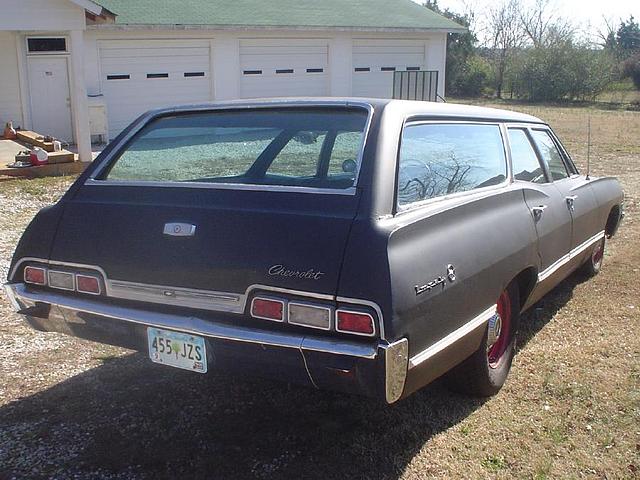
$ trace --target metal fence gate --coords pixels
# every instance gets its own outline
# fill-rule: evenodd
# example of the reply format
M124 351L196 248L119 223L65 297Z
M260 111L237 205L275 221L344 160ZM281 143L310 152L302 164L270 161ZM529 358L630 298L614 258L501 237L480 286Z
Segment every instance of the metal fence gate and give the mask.
M411 70L409 71L395 71L393 78L393 98L406 100L437 101L438 97L438 71L423 71Z

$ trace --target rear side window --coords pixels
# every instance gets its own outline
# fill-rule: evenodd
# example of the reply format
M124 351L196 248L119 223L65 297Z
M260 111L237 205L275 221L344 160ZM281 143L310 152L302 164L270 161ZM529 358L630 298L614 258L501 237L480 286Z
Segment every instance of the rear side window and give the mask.
M568 177L568 173L561 155L553 140L548 132L543 130L532 130L531 132L540 152L543 161L546 165L551 176L552 180L560 180Z
M366 110L358 108L291 108L287 109L272 109L191 113L158 118L144 127L123 149L99 179L109 181L158 182L168 183L195 182L285 186L344 189L354 186L358 165L352 171L337 175L328 175L328 167L334 149L339 149L339 156L359 159L368 114ZM336 136L350 134L348 142L335 142Z
M419 124L408 126L404 129L400 151L397 190L398 202L401 206L433 198L500 184L506 180L507 170L505 155L501 133L498 125L480 124Z
M514 179L536 183L547 183L546 178L536 153L525 131L521 129L509 129L509 140L511 149L511 153Z

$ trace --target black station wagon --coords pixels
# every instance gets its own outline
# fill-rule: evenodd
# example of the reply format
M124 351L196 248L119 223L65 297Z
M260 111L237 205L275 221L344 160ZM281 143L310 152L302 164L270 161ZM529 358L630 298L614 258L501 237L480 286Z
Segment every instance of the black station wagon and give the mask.
M298 99L187 106L148 112L118 136L54 206L41 210L23 235L13 260L6 289L16 310L36 329L58 332L147 352L151 361L200 373L213 370L256 374L318 388L363 394L395 402L446 373L450 384L470 394L489 395L499 391L510 369L520 314L577 268L594 275L601 268L605 239L615 233L623 214L621 185L614 179L581 175L558 139L542 120L518 113L457 105L387 100L343 99Z

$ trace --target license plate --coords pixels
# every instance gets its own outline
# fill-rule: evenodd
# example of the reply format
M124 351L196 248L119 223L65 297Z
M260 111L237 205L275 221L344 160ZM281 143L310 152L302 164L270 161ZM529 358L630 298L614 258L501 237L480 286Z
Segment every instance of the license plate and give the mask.
M148 337L149 358L154 362L200 373L207 373L206 349L204 338L189 334L148 327L147 331Z

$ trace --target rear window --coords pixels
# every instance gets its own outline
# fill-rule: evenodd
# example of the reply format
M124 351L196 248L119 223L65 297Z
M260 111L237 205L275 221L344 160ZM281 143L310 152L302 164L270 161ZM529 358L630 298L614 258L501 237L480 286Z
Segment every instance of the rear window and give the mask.
M399 166L397 190L398 202L401 206L433 198L500 184L506 180L507 169L506 160L500 128L496 125L485 124L418 124L407 126L403 133L399 159Z
M110 181L158 182L195 182L347 189L354 186L368 114L364 109L323 109L274 109L193 113L158 118L147 125L127 144L100 179Z

